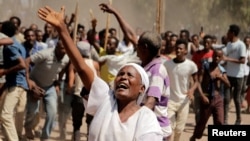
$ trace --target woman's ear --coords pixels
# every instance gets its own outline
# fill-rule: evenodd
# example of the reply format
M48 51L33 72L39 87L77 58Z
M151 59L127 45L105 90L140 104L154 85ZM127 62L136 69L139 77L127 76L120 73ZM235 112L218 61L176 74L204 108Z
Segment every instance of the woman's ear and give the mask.
M140 92L139 90L140 94L146 93L145 92L145 86L143 85L141 85Z

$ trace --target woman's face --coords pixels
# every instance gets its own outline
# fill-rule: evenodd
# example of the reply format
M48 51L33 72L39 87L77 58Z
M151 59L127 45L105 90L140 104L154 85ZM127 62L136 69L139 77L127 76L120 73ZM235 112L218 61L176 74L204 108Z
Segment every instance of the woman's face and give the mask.
M120 70L117 75L115 79L115 83L114 87L115 91L115 95L118 100L125 101L132 101L137 99L140 93L143 93L144 89L144 87L141 82L141 77L140 75L134 67L130 66L126 66Z

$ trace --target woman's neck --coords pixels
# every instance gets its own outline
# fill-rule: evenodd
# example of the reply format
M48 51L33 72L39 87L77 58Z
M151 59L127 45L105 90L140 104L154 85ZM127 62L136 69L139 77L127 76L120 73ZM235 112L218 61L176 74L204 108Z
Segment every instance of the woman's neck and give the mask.
M123 103L118 101L118 111L121 123L122 122L126 122L128 119L130 117L137 111L141 108L139 107L141 106L137 105L136 101L128 102L130 103L125 102Z

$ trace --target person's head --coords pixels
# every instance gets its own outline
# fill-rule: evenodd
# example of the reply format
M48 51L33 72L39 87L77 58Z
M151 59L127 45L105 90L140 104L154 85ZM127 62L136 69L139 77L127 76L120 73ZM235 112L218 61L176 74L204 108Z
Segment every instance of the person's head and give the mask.
M238 25L232 24L231 26L230 24L227 34L228 40L232 42L234 38L238 36L240 32L240 27Z
M97 40L96 37L96 31L92 29L89 29L87 33L87 38L86 39L91 43L95 42Z
M38 25L34 23L32 23L29 28L33 30L34 31L38 30Z
M177 39L178 39L178 36L176 34L172 34L170 37L170 42L169 46L171 47L175 47Z
M84 41L81 41L77 42L77 47L80 52L82 56L82 57L87 58L89 58L90 57L91 47L89 43Z
M250 46L250 36L246 36L244 39L244 42L247 48L249 48Z
M221 43L224 45L226 45L228 42L227 36L225 35L224 34L221 38Z
M117 48L119 43L119 41L116 37L110 36L108 39L107 43L106 52L106 53L110 55L111 54L115 54Z
M184 29L180 31L180 33L179 38L184 40L189 41L190 39L190 34L188 30Z
M85 34L85 29L84 25L80 24L78 24L77 29L77 33L78 33L82 36L80 38L82 39L80 40L85 39L86 33Z
M160 51L160 54L166 54L166 40L164 39L162 39Z
M43 37L43 33L41 29L40 31L39 29L35 31L36 39L37 41L42 42Z
M58 56L62 56L66 54L66 51L64 47L63 43L61 39L59 39L56 46L55 51L55 52Z
M158 33L146 31L147 32L142 33L142 34L139 39L138 42L137 52L137 56L141 59L142 63L142 65L146 65L148 63L155 57L159 55L159 51L161 47L161 43L162 41L161 37Z
M213 44L217 44L217 38L214 34L212 37L212 40Z
M51 38L53 38L54 39L59 37L58 31L53 27L52 30L51 34Z
M19 29L19 32L23 34L24 34L25 30L26 32L27 27L23 26L22 25Z
M25 42L33 45L34 44L36 40L36 36L34 31L31 29L26 29L24 33L24 37L26 41Z
M129 63L123 66L122 66L118 72L114 81L114 87L115 97L117 98L118 102L124 102L128 103L132 101L136 101L141 93L143 96L149 85L149 81L148 76L144 69L139 65L134 63Z
M53 29L53 26L51 24L47 23L45 23L44 28L44 33L47 34L51 34Z
M222 49L218 48L219 49L215 49L213 53L213 62L217 64L218 64L222 61L223 53Z
M106 29L103 29L99 31L98 34L99 40L100 42L99 43L101 47L104 47L105 41L105 39Z
M110 36L118 37L117 36L117 30L114 28L110 28L109 31Z
M1 32L10 37L13 37L15 35L16 31L17 28L13 22L9 21L4 21L2 24L2 31Z
M213 37L210 35L205 35L203 38L203 42L204 50L208 50L212 48L213 41Z
M188 42L186 40L182 39L178 39L176 42L176 48L175 46L176 54L177 59L182 59L186 56L188 49L187 51L188 47Z
M174 33L171 31L166 31L164 34L164 38L167 42L170 41L170 36Z
M200 43L199 36L196 34L195 34L191 36L191 40L193 44L197 47L198 47Z
M9 22L10 20L13 24L14 22L14 26L15 25L17 29L20 27L21 23L21 19L20 18L16 16L12 16L11 18L10 16Z

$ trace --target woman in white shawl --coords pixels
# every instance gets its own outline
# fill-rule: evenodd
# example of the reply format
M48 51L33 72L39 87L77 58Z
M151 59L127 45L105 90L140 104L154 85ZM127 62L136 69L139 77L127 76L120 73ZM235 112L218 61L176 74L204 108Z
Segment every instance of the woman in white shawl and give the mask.
M162 131L154 113L145 106L141 107L136 103L139 96L145 92L149 84L148 76L147 75L143 68L136 64L131 63L121 67L114 81L114 91L110 90L107 84L96 75L92 71L85 62L80 53L75 46L75 45L69 34L66 26L64 22L64 6L59 13L47 6L39 9L38 16L43 20L53 25L57 30L65 46L66 51L80 77L85 87L89 92L89 97L86 111L90 114L95 115L90 127L89 138L90 141L161 141L163 138Z

